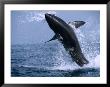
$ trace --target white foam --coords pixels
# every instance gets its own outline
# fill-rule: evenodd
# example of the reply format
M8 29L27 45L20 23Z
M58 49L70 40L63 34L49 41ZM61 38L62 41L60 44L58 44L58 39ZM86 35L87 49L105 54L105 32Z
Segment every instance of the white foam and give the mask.
M84 66L84 68L100 68L100 55L95 56L97 57L91 58L90 57L89 64Z
M78 66L75 62L72 61L71 63L71 59L69 62L63 60L63 61L60 66L53 67L53 69L64 70L74 70L78 69L91 68L100 68L100 55L95 56L97 57L91 58L89 60L89 64L85 65L82 67ZM64 62L65 62L65 63L64 64Z

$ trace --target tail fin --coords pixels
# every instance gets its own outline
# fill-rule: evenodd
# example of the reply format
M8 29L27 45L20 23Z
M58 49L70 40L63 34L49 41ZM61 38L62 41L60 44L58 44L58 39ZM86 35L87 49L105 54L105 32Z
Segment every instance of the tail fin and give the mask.
M75 53L71 52L70 53L70 54L73 60L81 67L85 64L88 64L89 62L84 56L82 53L80 54Z
M84 57L83 57L77 61L76 62L78 65L82 67L84 64L88 64L90 62Z

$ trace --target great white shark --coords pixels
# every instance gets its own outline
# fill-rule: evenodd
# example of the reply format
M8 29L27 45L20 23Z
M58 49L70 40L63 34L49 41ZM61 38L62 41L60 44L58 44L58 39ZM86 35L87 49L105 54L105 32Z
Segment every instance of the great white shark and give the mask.
M89 62L84 56L84 54L83 54L78 40L74 31L72 27L63 20L60 18L52 14L50 14L46 13L45 16L45 18L50 28L54 31L55 35L54 34L53 38L48 41L47 42L58 39L58 41L60 41L63 45L66 50L70 54L73 61L75 61L81 68L84 64L88 64ZM85 24L85 22L83 21L74 21L73 24L75 27L75 28L79 28L81 26Z

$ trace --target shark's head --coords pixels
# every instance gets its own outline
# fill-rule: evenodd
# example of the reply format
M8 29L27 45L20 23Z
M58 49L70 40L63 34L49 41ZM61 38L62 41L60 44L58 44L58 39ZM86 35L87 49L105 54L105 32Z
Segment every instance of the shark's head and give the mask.
M50 19L51 17L51 20L53 15L51 14L46 13L45 16L46 20Z
M52 30L56 33L59 31L63 30L62 29L61 27L62 27L66 24L63 24L67 22L65 22L60 18L54 15L55 14L50 14L46 13L45 16L45 18L48 24ZM68 24L67 23L67 25L68 25Z
M56 16L54 14L50 14L46 13L45 16L45 18L50 28L55 32L56 32L56 28L57 30L56 25L58 25L57 23Z
M55 22L55 15L54 14L50 14L46 13L45 16L46 21L49 23L52 22L50 23Z

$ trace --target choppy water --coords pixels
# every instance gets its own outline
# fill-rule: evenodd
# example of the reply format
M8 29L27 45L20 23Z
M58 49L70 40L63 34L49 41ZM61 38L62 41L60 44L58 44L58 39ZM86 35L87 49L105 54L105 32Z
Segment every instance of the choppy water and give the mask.
M87 77L100 76L100 62L99 64L100 56L100 43L81 43L81 47L83 52L85 56L89 61L90 62L89 64L84 66L85 67L80 67L74 62L72 60L70 56L65 50L61 44L56 40L48 43L34 44L15 45L12 45L11 52L11 76L15 76L24 77L22 76L29 77L76 77L74 76L81 77Z

